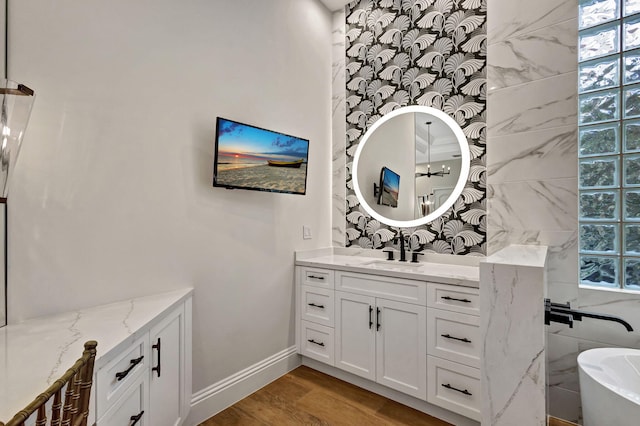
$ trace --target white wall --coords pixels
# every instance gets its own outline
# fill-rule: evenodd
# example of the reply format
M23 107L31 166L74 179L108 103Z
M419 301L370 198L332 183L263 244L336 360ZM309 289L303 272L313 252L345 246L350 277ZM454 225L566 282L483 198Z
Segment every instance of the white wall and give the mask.
M361 154L357 174L360 188L367 203L378 213L390 219L399 220L414 220L415 196L415 125L413 112L408 114L401 114L382 124L367 140ZM374 195L374 182L377 186L380 182L380 175L382 167L387 167L400 176L400 182L398 196L398 207L393 207L377 204L377 199Z
M111 0L20 0L11 3L10 74L36 90L37 98L12 185L10 205L9 313L11 321L187 286L194 286L194 392L294 344L293 250L330 245L331 14L316 0ZM307 196L212 188L212 164L216 115L310 139ZM302 241L302 224L312 227L314 239Z

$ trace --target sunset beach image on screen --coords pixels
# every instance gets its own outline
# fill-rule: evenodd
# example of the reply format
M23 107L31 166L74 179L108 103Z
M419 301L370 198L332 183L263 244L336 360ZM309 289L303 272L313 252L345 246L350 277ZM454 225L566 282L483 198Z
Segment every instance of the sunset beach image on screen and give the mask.
M396 173L384 166L381 171L381 180L380 184L381 188L381 192L379 200L379 204L393 207L397 207L398 205L399 184L400 176Z
M214 168L214 186L243 189L300 194L305 194L309 141L304 139L281 133L260 128L218 117L217 121L215 161Z

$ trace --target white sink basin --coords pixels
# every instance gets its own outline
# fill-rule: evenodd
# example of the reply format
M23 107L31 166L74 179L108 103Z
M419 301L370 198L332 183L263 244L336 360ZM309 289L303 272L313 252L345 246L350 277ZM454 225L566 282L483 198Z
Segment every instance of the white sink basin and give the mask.
M630 425L637 426L640 418L640 350L619 348L598 348L582 352L578 357L580 387L584 422L584 426L591 426L614 425L621 426Z
M362 262L361 266L365 266L377 269L383 269L401 271L415 271L424 265L420 263L404 262L394 261L377 260L369 262L363 263Z

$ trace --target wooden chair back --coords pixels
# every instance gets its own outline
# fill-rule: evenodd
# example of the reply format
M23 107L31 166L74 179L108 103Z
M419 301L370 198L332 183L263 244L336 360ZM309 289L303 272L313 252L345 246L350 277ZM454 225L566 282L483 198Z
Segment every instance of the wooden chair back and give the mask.
M93 376L93 370L96 353L97 341L89 341L84 344L84 350L81 358L47 389L25 408L19 412L5 424L0 421L0 426L24 426L33 413L37 412L35 422L28 422L39 426L86 426L89 412L89 402ZM52 397L50 423L47 423L47 403ZM64 403L61 397L64 389Z

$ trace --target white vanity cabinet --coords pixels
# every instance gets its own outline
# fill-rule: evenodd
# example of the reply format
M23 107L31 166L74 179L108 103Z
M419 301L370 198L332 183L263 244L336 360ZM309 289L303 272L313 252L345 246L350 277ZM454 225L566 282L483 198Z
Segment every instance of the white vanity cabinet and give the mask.
M188 412L188 390L191 386L190 355L191 328L190 324L191 298L167 313L157 318L150 327L140 330L139 337L133 344L114 356L111 361L95 372L95 401L97 426L145 425L150 426L174 426L182 424Z
M336 301L335 366L342 369L421 399L426 399L426 307L358 294L336 291Z
M482 343L480 329L479 306L479 289L430 283L428 287L427 316L428 331L427 335L428 369L428 384L427 401L434 404L479 421L481 417L480 409L482 405L480 379L480 354Z
M149 392L149 417L151 425L174 425L181 424L185 416L183 407L186 398L182 384L185 373L185 363L183 362L185 355L184 335L185 323L184 309L181 307L169 314L165 319L150 330L151 360Z
M474 420L480 420L479 409L481 402L479 374L481 339L479 327L479 289L470 287L433 282L433 275L425 279L393 276L372 270L360 273L353 268L335 269L302 265L296 267L297 280L298 346L300 354L421 400L428 407L427 402Z
M174 426L183 424L189 411L192 384L191 377L191 345L192 289L186 288L38 318L0 328L0 352L4 356L0 371L0 420L7 421L43 390L52 379L60 376L82 353L84 341L94 340L98 342L90 404L88 424L100 426Z

